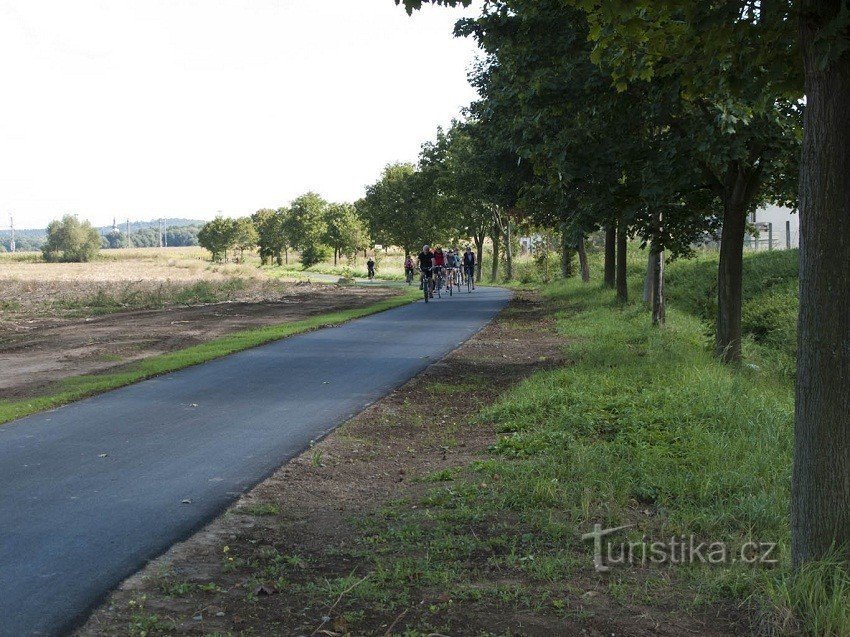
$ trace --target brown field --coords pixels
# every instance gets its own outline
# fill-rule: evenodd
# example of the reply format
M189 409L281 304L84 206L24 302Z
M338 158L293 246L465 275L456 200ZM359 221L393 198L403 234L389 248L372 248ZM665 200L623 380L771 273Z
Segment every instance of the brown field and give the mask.
M298 275L259 268L256 256L246 257L246 263L210 264L206 251L196 248L105 250L99 260L87 264L38 262L36 253L0 256L0 399L13 399L37 395L54 382L68 377L109 370L143 358L204 342L239 330L292 321L327 312L367 306L394 293L386 289L314 285L298 279Z

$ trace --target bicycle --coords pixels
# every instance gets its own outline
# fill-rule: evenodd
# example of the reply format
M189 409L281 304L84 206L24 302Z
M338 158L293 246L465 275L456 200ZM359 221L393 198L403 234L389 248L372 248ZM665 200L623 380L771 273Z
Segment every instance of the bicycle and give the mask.
M452 296L454 287L453 283L454 279L453 270L450 266L447 269L446 284L446 288L450 296Z
M474 266L471 266L466 269L466 280L468 294L475 289L474 280Z
M406 282L409 286L410 285L412 284L413 276L413 269L406 269Z
M435 285L435 290L437 293L438 298L442 298L441 292L445 285L445 276L443 267L435 267L436 272L435 277L436 278Z

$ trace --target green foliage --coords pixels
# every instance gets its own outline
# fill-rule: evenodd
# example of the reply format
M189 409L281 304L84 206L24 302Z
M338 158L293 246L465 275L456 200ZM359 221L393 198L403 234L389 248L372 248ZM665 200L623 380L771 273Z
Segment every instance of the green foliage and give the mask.
M326 260L330 257L331 249L326 245L315 243L310 243L303 248L301 252L301 262L303 269L309 268Z
M257 245L259 238L258 233L251 218L249 217L243 217L235 220L234 227L233 246L240 251L240 255L246 250L250 251Z
M446 236L443 220L435 212L430 200L433 193L427 186L425 179L412 163L397 163L386 166L379 181L367 187L365 198L357 202L357 208L368 225L370 233L379 244L401 246L405 251L414 252L426 243L435 244Z
M777 250L745 253L744 258L742 327L745 335L766 346L791 358L795 356L797 341L796 335L798 300L798 268L799 254L797 250ZM669 265L666 272L668 302L699 317L712 327L716 318L717 252L700 252L694 259L676 261Z
M350 258L357 250L366 248L369 243L369 233L365 224L358 214L354 205L346 203L328 204L325 215L326 229L324 236L324 243L329 246L335 251L335 255L344 255Z
M42 250L44 260L51 262L86 262L92 260L97 254L101 245L101 239L98 232L88 221L80 222L75 216L67 215L60 221L52 221L47 228L47 238Z
M251 217L257 232L257 243L262 264L267 265L274 259L278 265L282 265L283 261L282 253L290 247L290 241L287 235L287 227L289 210L285 208L274 209L261 209L254 213Z
M226 257L226 251L234 245L236 238L237 229L235 220L218 216L203 226L198 234L198 241L200 246L203 247L211 252L213 261L219 261Z
M328 203L316 193L309 192L293 200L289 213L285 221L285 233L293 246L302 252L302 265L305 261L305 253L307 262L312 265L327 258L329 251L323 243L327 234L327 213Z

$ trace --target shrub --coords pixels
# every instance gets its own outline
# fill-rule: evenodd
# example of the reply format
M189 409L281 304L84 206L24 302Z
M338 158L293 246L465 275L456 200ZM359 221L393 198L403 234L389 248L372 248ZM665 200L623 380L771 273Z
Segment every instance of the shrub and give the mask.
M87 221L81 222L75 217L67 214L61 221L52 221L47 228L47 239L42 249L44 259L49 262L86 262L92 260L97 254L101 245L101 238L97 230Z
M309 244L301 251L301 261L302 265L305 269L322 262L326 260L330 257L330 249L326 246L322 244Z

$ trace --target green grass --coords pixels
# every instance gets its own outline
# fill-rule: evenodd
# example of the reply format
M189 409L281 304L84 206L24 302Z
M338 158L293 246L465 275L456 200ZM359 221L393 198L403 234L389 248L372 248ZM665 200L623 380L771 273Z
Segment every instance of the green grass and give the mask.
M120 372L72 377L59 382L43 395L25 399L0 401L0 424L34 413L53 408L89 396L194 365L286 337L312 330L341 323L408 303L419 298L417 293L409 292L362 308L346 310L316 316L299 321L241 331L204 343L172 352L147 358L129 365Z
M768 569L741 564L678 566L673 574L685 591L683 607L727 600L750 601L775 635L850 635L850 577L846 561L826 560L794 573L790 570L788 513L793 439L793 384L786 367L771 364L731 367L720 364L710 353L706 320L687 311L708 306L717 255L700 255L696 261L674 263L669 268L671 304L666 329L654 329L640 299L644 260L639 252L629 260L631 304L620 307L611 291L573 279L543 287L559 332L565 339L570 365L533 375L480 414L480 420L494 424L500 435L487 457L470 467L430 474L421 481L434 483L422 500L393 502L363 523L357 556L370 561L377 575L356 595L392 608L402 608L412 600L412 584L448 591L455 600L493 599L527 611L564 605L546 585L568 585L578 568L590 570L591 547L576 537L597 522L607 526L635 523L624 539L661 538L682 534L737 547L748 541L777 543L778 568ZM746 352L750 360L785 346L778 334L797 307L788 299L795 286L796 252L748 254L746 259L745 312L752 318ZM667 587L666 575L634 579L617 572L606 580L612 598L652 604ZM487 583L494 568L502 579L525 578L511 590ZM486 565L469 561L470 555L488 555ZM793 351L786 349L781 354L792 361Z
M796 339L799 251L793 250L746 252L744 256L742 330L753 341L791 358L795 357ZM667 298L670 303L702 319L709 330L713 328L716 317L716 305L718 252L706 251L697 254L696 258L671 263L666 272Z

